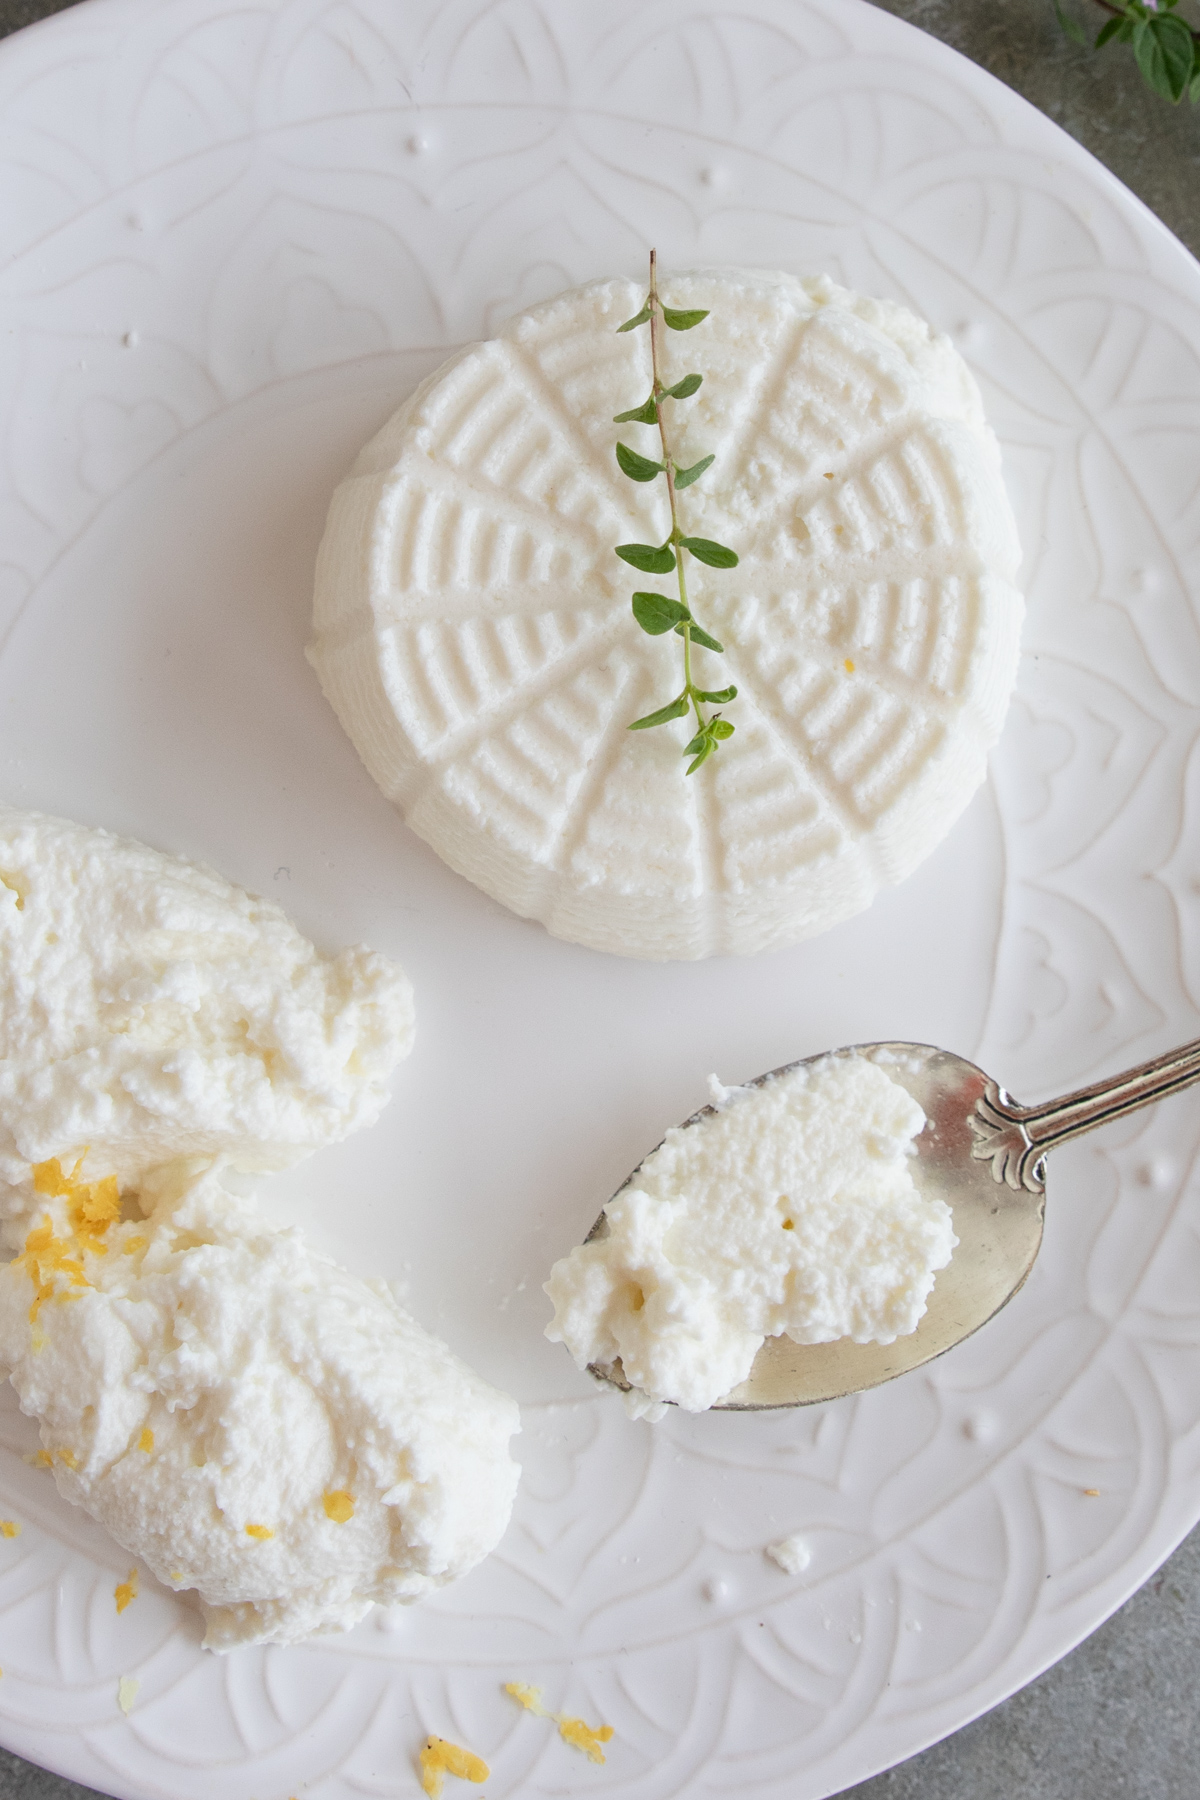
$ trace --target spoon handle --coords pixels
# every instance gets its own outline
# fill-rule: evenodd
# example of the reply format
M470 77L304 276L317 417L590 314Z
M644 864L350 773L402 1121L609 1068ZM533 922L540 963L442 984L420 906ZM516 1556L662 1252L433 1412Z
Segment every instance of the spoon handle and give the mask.
M1005 1090L989 1079L969 1121L975 1139L971 1154L977 1160L990 1160L995 1181L1038 1194L1044 1191L1044 1159L1050 1148L1200 1081L1200 1041L1194 1041L1120 1074L1097 1082L1058 1099L1027 1107L1013 1102Z

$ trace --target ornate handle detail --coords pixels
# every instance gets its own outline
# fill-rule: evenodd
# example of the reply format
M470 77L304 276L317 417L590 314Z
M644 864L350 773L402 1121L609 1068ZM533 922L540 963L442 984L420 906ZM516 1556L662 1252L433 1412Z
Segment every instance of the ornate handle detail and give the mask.
M1056 1100L1029 1107L1019 1105L991 1079L968 1121L975 1140L971 1154L976 1160L991 1161L993 1179L1014 1189L1037 1193L1044 1192L1044 1163L1047 1152L1058 1144L1200 1081L1200 1041L1194 1041L1151 1061Z

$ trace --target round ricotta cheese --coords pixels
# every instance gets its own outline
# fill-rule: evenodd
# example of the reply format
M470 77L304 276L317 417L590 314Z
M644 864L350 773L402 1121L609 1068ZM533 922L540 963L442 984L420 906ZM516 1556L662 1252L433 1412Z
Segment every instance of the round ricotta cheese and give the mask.
M0 1217L8 1244L18 1246L37 1201L29 1167L53 1157L73 1162L86 1148L89 1179L111 1173L124 1185L178 1156L225 1155L247 1169L279 1168L376 1120L388 1097L387 1078L413 1043L414 1011L409 980L395 962L359 946L330 957L314 949L278 907L232 885L209 869L98 830L41 815L0 808Z
M938 1269L948 1264L955 1242L950 1209L941 1199L921 1194L909 1172L913 1145L925 1122L922 1109L903 1087L865 1057L848 1054L823 1057L748 1088L714 1089L716 1107L673 1129L604 1209L605 1233L576 1248L553 1267L546 1289L556 1311L545 1335L566 1345L580 1368L621 1362L636 1415L653 1403L673 1402L689 1411L706 1410L744 1381L765 1338L785 1334L802 1345L849 1339L887 1344L917 1328Z
M488 1385L398 1307L384 1286L365 1283L311 1250L299 1230L271 1230L245 1199L230 1197L212 1171L192 1177L179 1165L157 1177L157 1203L147 1221L87 1223L96 1191L85 1187L47 1201L21 1255L0 1271L0 1353L26 1413L40 1420L44 1460L65 1498L83 1507L168 1587L197 1590L207 1622L206 1646L220 1650L251 1642L288 1643L355 1624L375 1602L412 1601L467 1572L495 1546L507 1524L519 1475L507 1443L520 1426L516 1402Z
M674 453L681 468L712 452L716 463L679 497L683 531L731 546L741 560L732 572L687 565L693 614L725 652L693 651L700 686L739 689L724 715L736 734L690 779L681 752L694 722L629 733L629 723L668 702L681 687L679 639L644 635L631 613L630 592L671 582L637 575L613 554L618 543L661 543L670 526L665 482L630 482L614 461L617 438L652 459L661 455L654 426L611 422L651 390L649 332L615 330L641 307L645 289L629 280L596 281L513 318L494 341L469 346L436 371L366 447L334 496L317 566L312 659L327 695L372 775L421 838L484 891L563 938L651 960L754 952L813 935L866 907L880 887L902 881L940 841L982 780L1015 677L1022 599L1014 585L1020 552L997 451L974 380L950 342L896 303L865 299L822 279L726 269L667 277L667 304L711 312L695 330L664 333L667 383L695 370L704 380L694 399L669 404Z

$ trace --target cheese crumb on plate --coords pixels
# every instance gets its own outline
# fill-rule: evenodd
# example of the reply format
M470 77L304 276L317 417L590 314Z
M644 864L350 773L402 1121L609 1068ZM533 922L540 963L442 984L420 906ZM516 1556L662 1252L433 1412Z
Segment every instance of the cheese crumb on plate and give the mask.
M805 1539L800 1534L793 1534L766 1546L766 1554L784 1573L792 1575L799 1574L809 1567L812 1560L812 1553Z

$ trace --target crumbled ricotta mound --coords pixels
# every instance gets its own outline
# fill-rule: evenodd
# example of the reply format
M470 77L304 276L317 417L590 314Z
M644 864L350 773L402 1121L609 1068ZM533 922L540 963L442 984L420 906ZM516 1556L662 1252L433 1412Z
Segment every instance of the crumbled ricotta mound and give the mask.
M611 422L650 391L649 333L615 330L642 305L644 288L626 279L595 282L515 317L496 340L468 347L435 373L365 448L333 499L317 569L312 659L326 693L372 775L412 826L457 872L556 935L608 951L659 960L756 951L806 938L867 907L879 888L904 879L944 836L981 782L1015 677L1023 600L1014 586L1020 552L998 454L974 380L950 342L900 306L784 274L730 270L669 276L663 290L674 307L710 309L710 318L684 336L666 331L667 383L697 369L704 386L669 414L681 467L713 451L717 462L680 500L685 532L729 544L741 557L732 573L688 568L695 616L726 652L693 651L701 684L740 690L725 714L736 735L690 780L680 753L695 722L630 734L627 724L671 699L681 685L679 640L646 637L630 613L633 588L671 589L672 577L639 577L613 554L619 542L662 542L670 526L664 483L634 484L617 470L616 440L657 458L655 427Z
M123 1185L176 1156L225 1155L248 1169L280 1168L376 1119L388 1096L387 1077L412 1045L414 1016L410 984L398 965L363 947L323 956L300 934L278 907L231 885L215 872L105 832L35 814L0 808L0 1211L9 1245L18 1246L36 1202L28 1167L54 1157L73 1159L87 1147L89 1173L114 1173Z
M863 1056L836 1055L803 1065L749 1089L718 1089L719 1107L672 1131L604 1210L608 1235L581 1245L553 1267L546 1289L556 1308L547 1336L566 1345L580 1367L619 1361L634 1390L633 1411L647 1414L646 1399L698 1411L710 1407L744 1380L765 1337L783 1334L809 1345L840 1339L887 1344L917 1328L938 1269L947 1265L956 1241L947 1204L918 1192L908 1164L925 1115L905 1089Z
M272 1231L212 1173L159 1175L157 1204L147 1221L121 1222L106 1201L107 1183L87 1185L43 1168L43 1213L22 1254L0 1272L0 1350L25 1412L40 1419L43 1453L65 1498L84 1507L167 1585L198 1591L207 1620L206 1645L222 1651L247 1642L287 1643L353 1625L376 1602L411 1601L465 1573L494 1547L506 1527L519 1475L507 1443L519 1426L516 1402L490 1387L396 1306L384 1287L368 1285L311 1250L298 1230Z

